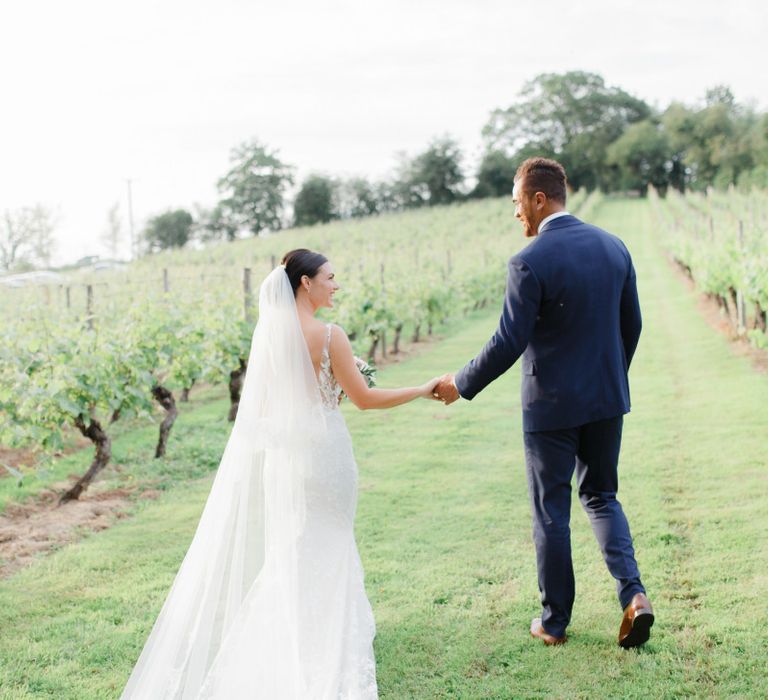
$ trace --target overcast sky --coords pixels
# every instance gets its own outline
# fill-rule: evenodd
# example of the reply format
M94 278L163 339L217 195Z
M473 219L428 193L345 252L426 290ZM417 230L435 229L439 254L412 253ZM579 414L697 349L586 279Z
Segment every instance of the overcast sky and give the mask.
M729 84L740 102L754 101L761 110L768 107L767 3L757 0L645 0L528 1L502 0L313 0L93 0L28 0L3 3L0 12L0 212L39 202L57 211L58 261L70 261L89 253L104 253L99 241L111 205L119 201L124 227L127 231L126 178L132 178L134 218L138 229L148 217L169 208L216 203L215 181L226 171L230 147L250 137L259 138L297 168L299 179L310 172L383 176L394 167L398 150L414 155L434 137L448 133L458 138L471 164L480 150L480 131L492 109L513 103L524 83L542 72L588 70L661 108L674 99L695 104L713 84Z

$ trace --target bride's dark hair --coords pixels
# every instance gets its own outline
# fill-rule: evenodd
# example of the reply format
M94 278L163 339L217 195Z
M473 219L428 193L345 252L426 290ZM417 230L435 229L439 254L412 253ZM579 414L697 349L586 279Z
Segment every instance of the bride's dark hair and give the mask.
M286 272L295 295L301 283L301 278L305 275L311 278L315 277L322 265L328 262L327 258L322 254L306 249L301 248L292 250L285 254L281 264L285 266Z

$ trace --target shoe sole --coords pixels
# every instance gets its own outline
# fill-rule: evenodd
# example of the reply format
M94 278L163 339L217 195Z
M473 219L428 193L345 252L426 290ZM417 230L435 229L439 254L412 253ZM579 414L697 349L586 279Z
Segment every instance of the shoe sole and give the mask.
M633 620L631 629L624 638L619 640L619 646L626 649L639 646L647 642L650 637L650 630L655 620L654 614L650 612L638 611Z

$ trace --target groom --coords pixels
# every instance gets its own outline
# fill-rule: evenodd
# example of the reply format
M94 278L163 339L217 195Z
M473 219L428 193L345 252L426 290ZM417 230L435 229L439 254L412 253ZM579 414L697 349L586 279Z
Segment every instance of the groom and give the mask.
M499 327L480 353L455 375L444 375L433 395L449 405L460 397L470 400L522 357L522 399L525 454L543 615L532 621L530 633L548 645L564 644L574 601L574 582L570 538L571 479L575 470L580 500L589 517L609 571L617 581L619 599L624 612L617 643L627 649L647 642L654 616L637 567L628 523L616 495L618 488L617 468L624 414L630 410L627 371L639 339L641 323L635 273L629 253L619 238L581 221L566 211L566 174L557 161L531 157L516 172L513 196L515 215L523 224L525 237L536 239L509 261L506 295Z

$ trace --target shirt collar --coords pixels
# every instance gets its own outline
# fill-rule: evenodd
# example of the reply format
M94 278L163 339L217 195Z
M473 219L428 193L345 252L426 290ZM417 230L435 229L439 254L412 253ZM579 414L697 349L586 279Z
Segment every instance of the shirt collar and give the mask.
M564 216L569 215L569 211L560 211L549 215L542 220L538 226L537 233L541 233L542 229L550 222L557 218Z

